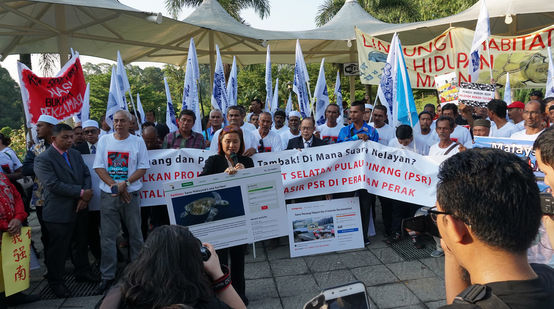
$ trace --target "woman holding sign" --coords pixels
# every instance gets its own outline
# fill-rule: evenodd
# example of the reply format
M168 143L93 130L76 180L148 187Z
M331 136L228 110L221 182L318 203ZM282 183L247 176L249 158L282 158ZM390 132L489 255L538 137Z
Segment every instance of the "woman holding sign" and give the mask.
M218 154L209 157L206 161L201 176L215 174L224 172L231 175L242 169L254 167L252 159L243 155L245 146L242 131L240 128L233 126L225 126L222 130L219 136L218 143ZM246 245L240 245L234 247L218 250L217 253L224 265L228 263L230 257L230 263L232 283L236 290L243 300L246 305L248 305L248 300L245 295L244 260Z

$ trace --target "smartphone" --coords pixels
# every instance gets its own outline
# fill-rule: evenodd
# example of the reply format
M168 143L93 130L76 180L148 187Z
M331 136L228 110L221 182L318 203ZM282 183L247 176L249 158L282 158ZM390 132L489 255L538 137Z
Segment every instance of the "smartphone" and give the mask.
M347 309L351 308L364 309L370 309L365 286L361 281L355 282L327 289L322 292L325 298L325 305L323 308Z
M116 185L112 186L111 187L111 194L117 195L118 193L118 186Z

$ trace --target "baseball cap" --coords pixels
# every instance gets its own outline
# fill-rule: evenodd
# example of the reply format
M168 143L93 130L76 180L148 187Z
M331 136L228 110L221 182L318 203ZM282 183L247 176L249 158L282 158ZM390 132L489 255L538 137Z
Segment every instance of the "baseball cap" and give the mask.
M525 108L525 104L523 102L519 101L515 101L513 102L506 107L509 109L513 108L517 108L524 109Z

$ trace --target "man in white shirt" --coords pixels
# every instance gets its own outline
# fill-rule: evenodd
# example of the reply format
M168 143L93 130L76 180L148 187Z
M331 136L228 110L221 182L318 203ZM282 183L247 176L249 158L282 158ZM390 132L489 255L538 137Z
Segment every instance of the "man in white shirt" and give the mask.
M533 100L526 103L523 114L525 129L517 132L511 135L511 139L528 140L534 141L538 136L544 130L545 108L545 104L541 101L537 101Z
M517 129L516 125L507 121L506 118L506 114L507 106L505 102L497 99L492 99L487 105L489 119L493 121L493 124L491 124L490 132L489 136L494 137L510 137L514 133L521 130Z
M450 138L454 141L459 143L463 145L467 148L472 148L472 138L469 130L461 125L457 125L454 121L454 127L453 131L450 135ZM452 103L448 103L443 106L441 112L443 116L449 117L455 120L458 116L458 109L456 105Z
M388 145L389 141L395 138L395 128L394 128L385 122L387 119L387 110L385 106L381 105L374 106L373 115L373 120L374 122L369 125L373 126L378 132L379 138L379 143L383 145Z
M334 103L330 103L327 107L325 111L326 123L323 124L317 127L317 131L319 132L320 139L324 140L328 144L332 144L337 142L338 136L342 127L345 127L338 124L337 121L340 113L340 109L338 105Z
M280 135L282 142L282 149L286 149L287 146L290 139L300 136L301 134L299 129L300 123L301 114L297 111L291 111L289 114L288 120L289 126L289 130L286 131L280 134Z
M455 122L453 118L445 116L442 116L437 119L436 124L436 131L439 138L439 142L430 147L429 152L429 156L448 156L445 159L461 151L466 150L464 146L458 143L456 143L451 139L451 135L454 131Z
M149 166L148 152L143 139L128 132L132 117L128 111L120 110L114 114L114 133L108 134L99 139L93 167L100 178L101 202L101 259L100 270L102 274L102 281L96 290L94 294L102 294L114 283L117 267L117 248L116 241L121 229L121 220L125 223L129 236L130 260L136 259L143 244L143 238L141 230L140 203L139 191L142 186L141 180Z
M435 130L434 131L431 127L432 122L433 124L432 115L430 112L423 110L419 115L419 125L416 125L414 129L414 135L420 139L425 142L425 144L429 147L438 142L439 140L438 136Z
M421 155L427 155L429 151L429 146L422 140L416 136L414 136L413 131L411 127L407 125L401 125L396 128L396 138L391 139L388 146L400 149L405 149L417 153Z
M262 112L259 116L258 125L259 123L258 130L253 131L254 135L258 141L258 146L257 148L259 153L264 152L278 152L283 150L282 143L279 135L271 130L272 122L272 115L268 112Z
M283 110L277 109L279 110L276 110L273 117L274 117L274 123L272 129L275 133L280 134L289 130L288 126L285 125L286 115L286 114Z
M523 111L525 107L525 103L518 101L514 101L509 105L507 106L508 110L508 115L511 121L517 126L519 130L523 130L524 128Z

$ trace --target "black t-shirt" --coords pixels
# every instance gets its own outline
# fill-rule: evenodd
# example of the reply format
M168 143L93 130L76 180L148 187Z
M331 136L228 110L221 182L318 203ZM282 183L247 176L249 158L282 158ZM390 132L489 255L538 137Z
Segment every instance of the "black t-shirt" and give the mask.
M514 281L495 282L485 285L491 288L492 292L506 304L511 308L516 309L554 309L554 269L546 265L540 264L531 264L532 268L538 276L538 279ZM451 304L440 308L453 309L457 308L461 309L482 308L474 304Z

